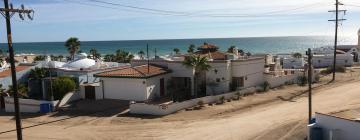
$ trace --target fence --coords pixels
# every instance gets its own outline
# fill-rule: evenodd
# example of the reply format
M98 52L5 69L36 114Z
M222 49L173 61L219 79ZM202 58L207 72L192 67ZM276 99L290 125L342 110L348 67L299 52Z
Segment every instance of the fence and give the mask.
M205 104L218 102L220 98L224 97L225 100L234 98L235 97L237 92L231 92L231 93L213 96L208 96L200 98L193 99L181 102L177 102L169 104L155 104L157 105L152 104L140 103L136 103L130 104L130 113L135 114L139 114L156 115L161 116L170 114L186 108L189 108L195 106L201 101ZM239 91L238 91L240 94L244 94L256 92L256 87L251 87L253 88L249 88Z
M54 107L58 102L58 100L54 101L45 101L41 100L27 99L19 99L19 102L20 112L31 113L35 113L40 112L40 104L47 103L49 103L53 105ZM5 97L5 111L8 112L14 112L14 99L11 97Z

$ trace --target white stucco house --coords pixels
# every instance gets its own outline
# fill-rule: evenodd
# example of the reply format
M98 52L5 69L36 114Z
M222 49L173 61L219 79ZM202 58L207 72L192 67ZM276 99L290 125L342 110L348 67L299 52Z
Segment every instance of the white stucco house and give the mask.
M359 64L360 62L360 29L358 32L358 44L356 45L339 45L337 46L336 55L337 56L336 60L336 64L340 66L344 66L348 67L353 65L354 64ZM317 48L312 49L313 55L314 53L313 60L313 64L315 68L321 68L328 67L333 65L334 51L334 47L332 46L327 46L323 47Z
M315 118L316 122L313 124L309 125L308 138L308 139L312 140L317 138L321 138L324 140L356 140L360 138L360 132L359 134L360 126L360 121L359 123L360 114L355 110L348 110L348 111L332 114L315 113Z
M84 93L86 97L90 98L101 99L115 99L137 101L146 101L162 97L167 96L167 89L168 83L170 76L171 71L165 68L153 65L142 65L138 66L124 68L120 68L110 71L100 73L93 75L101 80L100 81L99 85L87 85L83 86Z

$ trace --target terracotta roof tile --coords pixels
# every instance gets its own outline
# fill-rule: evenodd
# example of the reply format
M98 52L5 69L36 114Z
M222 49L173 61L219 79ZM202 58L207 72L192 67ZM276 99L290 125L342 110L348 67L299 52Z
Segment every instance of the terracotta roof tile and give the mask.
M143 65L139 66L131 67L127 68L123 68L111 71L95 74L95 77L108 77L127 78L147 78L152 77L158 75L169 73L170 71L166 69L152 65L149 66L149 72L148 69L148 65Z
M209 58L209 59L218 60L226 60L226 54L222 52L219 51L211 52L198 51L193 54L198 55Z
M3 78L11 75L11 69L10 68L1 72L0 73L0 78ZM32 66L16 66L16 72L19 72L27 69L31 67Z

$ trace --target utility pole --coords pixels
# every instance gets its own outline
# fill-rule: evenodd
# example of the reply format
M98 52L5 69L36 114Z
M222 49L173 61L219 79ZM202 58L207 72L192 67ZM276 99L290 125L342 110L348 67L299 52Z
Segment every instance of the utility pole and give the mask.
M333 69L333 74L332 81L335 81L336 65L336 53L338 41L338 29L339 21L343 21L347 19L339 19L339 12L344 12L344 16L346 14L346 10L339 10L339 5L344 5L338 1L340 0L336 0L336 5L335 3L336 8L335 10L331 10L328 12L335 12L336 18L335 20L328 20L331 21L335 21L335 35L334 48L334 52Z
M306 53L308 56L308 105L309 113L308 111L309 115L308 113L309 117L309 124L311 124L312 114L312 71L313 73L312 68L312 55L310 47Z
M149 52L149 47L148 43L146 47L147 51L147 63L148 67L147 65L148 69L147 71L149 75L150 72L150 68L149 63L150 63Z
M16 122L17 138L18 140L22 140L22 131L20 114L19 107L17 84L16 71L14 57L14 52L12 44L11 24L10 20L12 16L16 13L18 13L20 18L23 20L26 13L28 17L28 18L32 20L33 18L30 14L35 12L32 10L25 9L23 5L22 4L21 9L14 9L11 3L9 9L9 5L8 0L4 0L4 4L5 8L0 8L0 13L5 17L7 30L8 49L9 53L11 69L12 82L13 90L14 101L15 115Z

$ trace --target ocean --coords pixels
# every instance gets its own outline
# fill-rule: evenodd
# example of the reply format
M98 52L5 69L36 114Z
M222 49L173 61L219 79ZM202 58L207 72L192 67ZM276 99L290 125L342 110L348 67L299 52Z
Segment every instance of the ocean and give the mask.
M303 53L309 48L328 46L332 46L334 42L334 38L329 36L300 36L296 37L259 37L237 38L222 38L200 39L177 39L155 40L140 40L118 41L81 41L81 51L88 53L90 49L95 48L101 55L113 53L118 49L122 49L135 54L141 50L146 51L146 44L149 44L149 54L153 56L156 48L157 51L157 55L166 55L172 53L174 48L179 48L184 54L190 44L193 44L199 46L205 42L219 46L220 50L224 51L228 48L233 45L246 52L257 53L269 53L273 54L298 52ZM67 55L68 54L63 42L39 42L37 43L15 43L13 44L16 54L26 53L41 54ZM354 38L340 38L339 44L357 44L357 40ZM7 44L1 43L0 46L1 50L7 50Z

